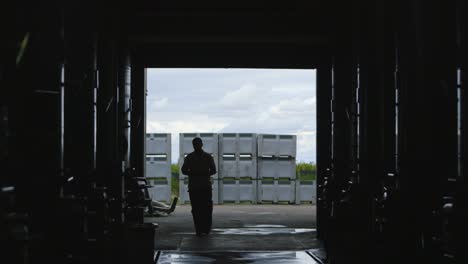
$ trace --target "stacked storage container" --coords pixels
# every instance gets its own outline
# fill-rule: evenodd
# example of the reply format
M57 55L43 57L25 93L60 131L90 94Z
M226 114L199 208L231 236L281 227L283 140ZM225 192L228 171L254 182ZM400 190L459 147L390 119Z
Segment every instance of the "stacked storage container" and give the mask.
M218 162L218 135L213 133L180 133L179 136L179 143L180 141L179 150L180 148L179 155L179 202L186 203L190 201L188 191L188 176L183 174L181 170L185 157L190 153L194 151L192 141L196 137L200 137L203 142L203 150L208 153L212 155L216 165L217 170L219 171ZM218 204L219 200L219 190L218 192L219 184L218 173L212 176L212 185L213 191L212 198L214 204Z
M262 134L257 136L258 156L258 169L257 200L259 203L266 202L278 203L279 202L285 202L292 203L296 202L297 189L296 180L296 147L297 139L295 135L272 135Z
M297 204L305 202L308 203L316 203L316 181L312 180L300 181L300 179L296 180L296 202Z
M242 201L248 201L254 203L257 201L257 160L256 156L257 148L256 135L251 133L225 133L219 135L219 170L220 186L219 184L220 203L229 202L233 202L238 203Z
M149 189L150 196L153 200L162 201L169 203L171 202L171 134L152 133L154 134L146 134L146 165L145 176L153 187Z

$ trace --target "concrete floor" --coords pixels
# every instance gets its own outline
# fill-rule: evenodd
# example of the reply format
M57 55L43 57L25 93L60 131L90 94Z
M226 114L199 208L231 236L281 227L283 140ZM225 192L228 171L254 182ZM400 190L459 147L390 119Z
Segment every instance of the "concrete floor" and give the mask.
M320 246L316 238L316 207L312 205L219 205L214 207L213 218L213 231L209 236L200 238L195 236L190 205L179 205L173 213L167 217L159 217L154 220L160 225L156 232L156 250L169 251L204 252L234 252L257 251L297 251L320 248Z

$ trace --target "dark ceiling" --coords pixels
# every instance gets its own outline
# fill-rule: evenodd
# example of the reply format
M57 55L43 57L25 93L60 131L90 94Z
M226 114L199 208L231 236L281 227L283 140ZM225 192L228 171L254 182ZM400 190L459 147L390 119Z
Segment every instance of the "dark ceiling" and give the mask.
M234 67L257 68L314 68L327 43L327 8L323 1L274 1L143 1L133 4L126 9L126 23L133 52L136 58L148 67Z

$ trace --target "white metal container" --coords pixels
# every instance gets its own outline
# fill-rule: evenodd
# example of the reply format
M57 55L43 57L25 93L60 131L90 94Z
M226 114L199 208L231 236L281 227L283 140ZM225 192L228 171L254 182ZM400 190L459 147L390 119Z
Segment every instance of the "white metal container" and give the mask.
M238 178L246 177L256 179L257 177L257 158L249 154L235 155L231 154L227 155L225 154L219 157L219 179L230 177L240 179Z
M257 184L258 191L257 192L257 197L258 203L269 202L277 203L276 185L275 180L267 179L258 179Z
M258 167L258 179L269 178L277 178L277 160L273 157L259 157L257 161Z
M219 152L221 155L224 154L234 154L238 153L238 142L239 144L238 138L238 134L234 133L222 133L224 134L219 134Z
M257 195L259 203L270 202L274 203L283 202L294 203L296 200L296 187L295 180L287 179L274 180L272 179L258 179L258 191Z
M227 155L225 154L221 156L220 155L218 165L219 163L219 176L221 179L230 177L237 178L239 177L239 163L235 154L231 154Z
M220 203L229 202L234 202L239 203L240 199L239 190L238 180L228 179L224 179L220 181Z
M277 200L279 202L283 202L294 203L296 199L296 185L295 180L291 180L287 179L288 180L275 180L276 184L276 188Z
M257 141L256 134L250 133L224 133L219 135L219 155L226 154L235 154L239 155L242 154L249 154L256 157L257 149Z
M297 181L296 184L296 193L297 191L296 198L296 202L297 204L306 202L311 203L316 203L316 181L309 180L307 181Z
M239 178L245 177L249 177L253 179L257 179L257 158L254 156L240 155L238 158L238 164Z
M146 134L146 154L164 154L169 155L169 159L170 161L171 145L171 134L161 133L150 133Z
M241 154L252 154L252 156L256 156L257 154L257 138L256 134L243 133L239 133L241 134L238 134L238 142L239 140L238 149L238 153Z
M296 157L296 149L297 137L294 135L280 135L262 134L257 135L257 144L258 150L257 152L259 157L264 156L285 156Z
M242 201L249 201L253 203L257 203L257 180L255 179L246 180L248 179L240 179L242 180L238 180L239 192L239 200Z
M285 158L279 157L276 161L276 174L275 178L283 178L296 179L296 160L293 158Z
M256 203L257 201L257 181L254 179L224 179L219 181L220 185L219 198L220 196L220 203L229 202L233 202L237 203L247 201L247 202Z
M160 154L152 156L148 155L147 154L146 161L146 168L145 172L147 178L171 178L171 162L170 158L166 155Z
M150 196L152 200L161 201L166 203L169 204L171 203L171 181L166 179L157 179L153 180L150 180L150 182L153 187L149 188L148 191Z
M259 157L257 161L258 167L258 179L267 178L274 178L276 179L283 178L296 179L296 162L294 158L286 157L285 158L281 157L277 158L275 157Z

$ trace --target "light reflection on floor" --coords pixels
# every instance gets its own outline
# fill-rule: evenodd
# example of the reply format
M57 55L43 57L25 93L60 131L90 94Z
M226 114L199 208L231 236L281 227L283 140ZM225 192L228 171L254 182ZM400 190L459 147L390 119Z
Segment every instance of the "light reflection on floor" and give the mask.
M282 225L274 225L264 224L260 224L258 225L244 225L244 227L249 228L286 228L286 226Z
M305 233L309 233L317 231L315 229L297 228L224 228L222 229L213 229L212 231L219 234L228 235L263 235L286 234L292 234L290 235Z
M293 264L314 264L318 263L305 251L289 251L267 252L173 252L163 251L165 252L160 252L157 263L161 264L184 263L204 264L207 263L221 263L228 264L232 263L247 264L286 264L284 263Z
M262 226L267 226L265 225L259 225L257 226L248 227L242 228L217 228L213 229L211 234L230 235L254 235L252 236L261 235L289 234L294 235L294 234L311 233L316 232L316 229L302 228L295 228L273 227L259 227ZM192 232L180 232L174 234L195 234Z

